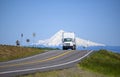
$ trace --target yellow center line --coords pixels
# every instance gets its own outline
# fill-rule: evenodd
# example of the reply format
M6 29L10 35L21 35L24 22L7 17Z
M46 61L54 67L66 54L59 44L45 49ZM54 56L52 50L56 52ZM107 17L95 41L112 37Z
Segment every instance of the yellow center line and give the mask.
M18 66L22 65L31 64L43 62L52 60L63 56L71 52L72 51L67 51L63 53L56 56L51 57L46 59L34 61L30 62L26 62L17 64L12 64L1 66L0 67L1 68L10 67L14 66Z

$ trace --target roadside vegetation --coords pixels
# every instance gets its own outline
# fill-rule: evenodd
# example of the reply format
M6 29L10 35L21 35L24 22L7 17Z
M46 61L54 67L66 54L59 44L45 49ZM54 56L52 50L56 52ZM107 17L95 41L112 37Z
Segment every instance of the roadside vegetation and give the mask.
M105 77L107 76L97 73L96 73L89 71L79 68L79 66L77 65L71 68L60 70L56 70L44 72L39 72L31 74L19 76L16 77Z
M100 50L97 52L95 52L90 56L85 59L79 63L79 66L85 69L96 72L96 73L100 73L108 76L115 77L120 77L120 54L118 53L109 52L106 50Z
M41 53L45 52L45 49L37 48L24 47L16 46L4 45L0 45L0 62L4 61L13 60L15 59L22 58L30 56Z

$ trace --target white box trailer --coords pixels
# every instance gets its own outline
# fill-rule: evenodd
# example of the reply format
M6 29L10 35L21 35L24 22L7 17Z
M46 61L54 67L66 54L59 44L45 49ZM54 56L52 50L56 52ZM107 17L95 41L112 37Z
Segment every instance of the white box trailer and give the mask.
M63 32L62 36L62 40L63 50L72 49L72 50L76 50L76 44L75 37L75 33L73 32Z

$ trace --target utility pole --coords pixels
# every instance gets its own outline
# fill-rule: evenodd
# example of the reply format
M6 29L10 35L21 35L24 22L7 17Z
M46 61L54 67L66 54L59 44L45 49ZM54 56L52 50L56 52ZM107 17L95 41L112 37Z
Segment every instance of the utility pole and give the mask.
M22 47L23 37L23 33L21 33L21 45Z
M34 42L35 44L35 38L36 34L34 32L33 34L33 47L35 47Z

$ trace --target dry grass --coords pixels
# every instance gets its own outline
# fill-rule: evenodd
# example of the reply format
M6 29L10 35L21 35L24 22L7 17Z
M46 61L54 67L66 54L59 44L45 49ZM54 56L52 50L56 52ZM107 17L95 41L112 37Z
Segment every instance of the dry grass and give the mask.
M12 46L4 45L0 45L0 61L6 61L16 59L25 57L33 55L44 52L43 50L35 48L31 48L16 46Z
M61 70L57 70L45 72L40 72L32 74L20 76L17 77L107 77L107 76L100 74L88 71L82 69L77 66L70 68Z

